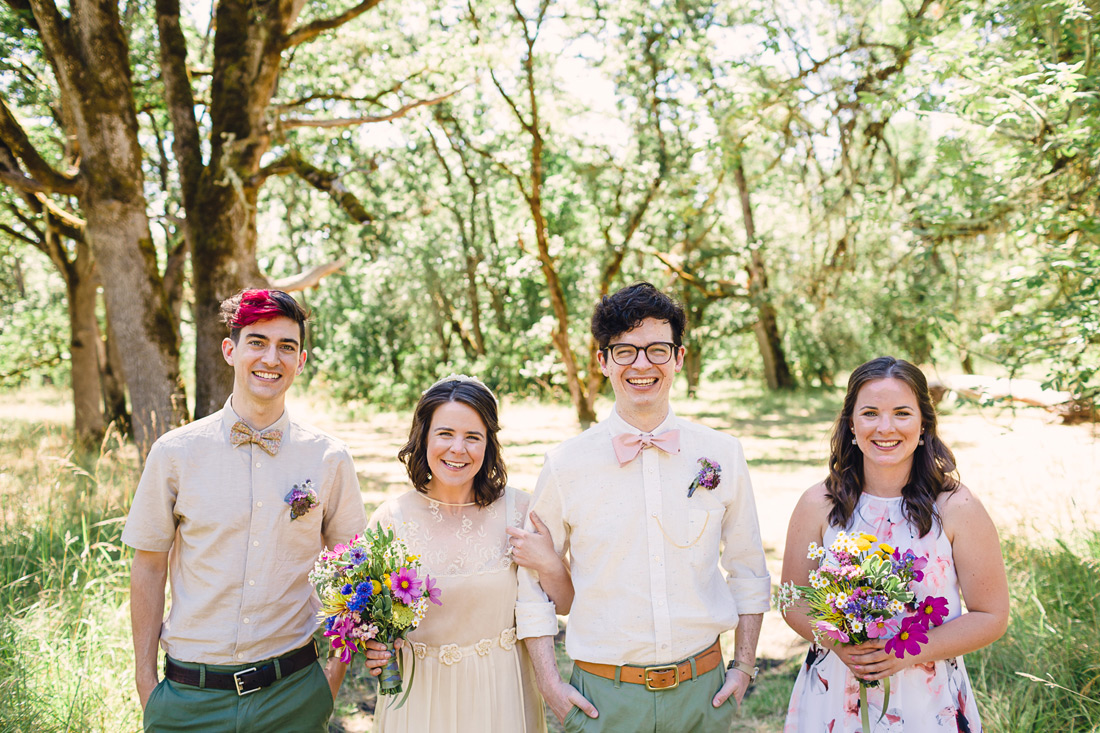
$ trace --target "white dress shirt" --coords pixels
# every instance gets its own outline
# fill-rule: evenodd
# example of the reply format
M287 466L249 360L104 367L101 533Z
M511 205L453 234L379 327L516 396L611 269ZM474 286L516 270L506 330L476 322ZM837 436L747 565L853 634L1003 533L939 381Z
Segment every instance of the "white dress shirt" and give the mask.
M770 585L752 490L741 445L736 438L670 414L652 434L680 429L680 454L669 455L657 447L647 447L632 461L620 467L613 450L612 438L621 433L642 434L613 411L607 419L548 452L531 507L548 526L559 554L568 553L575 592L566 638L566 649L571 658L594 663L652 665L676 662L707 648L721 633L736 626L740 615L762 613L770 607ZM516 618L519 638L553 635L557 632L555 607L539 585L536 573L520 567ZM699 487L690 499L686 494L704 456L721 467L721 482L712 490Z

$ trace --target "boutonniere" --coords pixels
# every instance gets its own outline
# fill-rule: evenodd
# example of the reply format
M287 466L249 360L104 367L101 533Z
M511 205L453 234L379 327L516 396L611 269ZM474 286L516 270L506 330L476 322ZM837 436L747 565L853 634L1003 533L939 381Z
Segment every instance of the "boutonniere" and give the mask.
M283 501L290 506L292 521L297 518L304 515L311 509L319 504L316 491L315 491L311 480L308 479L300 485L294 485L292 489L286 496Z
M697 459L701 467L698 473L690 484L687 495L690 498L696 490L701 487L711 491L720 484L721 468L719 464L705 457Z

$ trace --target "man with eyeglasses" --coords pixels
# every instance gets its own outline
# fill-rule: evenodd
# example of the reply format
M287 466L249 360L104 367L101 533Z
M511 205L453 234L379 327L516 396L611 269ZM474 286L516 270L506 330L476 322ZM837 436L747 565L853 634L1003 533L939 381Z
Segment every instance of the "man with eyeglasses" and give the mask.
M559 553L568 554L575 594L571 609L556 609L538 584L537 573L521 567L516 626L534 661L539 688L566 731L599 731L728 733L734 712L755 677L755 655L763 612L769 608L770 588L753 495L742 448L736 438L675 416L668 401L674 378L683 366L683 307L649 283L637 283L602 299L592 317L592 332L599 346L597 359L615 394L615 407L609 418L548 452L532 506L551 533ZM565 649L575 661L569 685L560 678L554 659L555 612L570 614ZM733 661L723 666L718 634L736 628Z

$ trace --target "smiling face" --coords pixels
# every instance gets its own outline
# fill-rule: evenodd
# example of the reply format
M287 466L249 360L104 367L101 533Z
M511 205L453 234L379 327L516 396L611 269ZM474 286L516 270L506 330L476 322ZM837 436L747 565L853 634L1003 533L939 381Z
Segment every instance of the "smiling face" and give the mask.
M426 438L426 459L432 476L427 485L430 494L443 501L472 501L473 483L484 462L487 439L487 428L478 413L468 405L455 401L442 404L434 411Z
M610 339L610 344L630 344L640 348L636 360L630 365L618 365L605 350L598 352L597 357L603 374L609 379L616 398L616 411L625 421L644 432L657 428L667 415L669 408L669 396L675 376L683 367L684 347L676 347L673 357L665 364L652 364L642 348L657 342L673 342L673 333L669 322L647 317L637 327Z
M286 393L306 362L307 355L300 342L300 326L295 320L282 316L256 322L241 328L237 343L228 337L222 342L223 357L234 368L233 408L236 412L259 430L278 419L283 410Z
M875 470L887 470L908 476L922 431L921 415L916 394L904 381L891 377L866 382L858 392L850 426L864 458L864 470L869 479Z

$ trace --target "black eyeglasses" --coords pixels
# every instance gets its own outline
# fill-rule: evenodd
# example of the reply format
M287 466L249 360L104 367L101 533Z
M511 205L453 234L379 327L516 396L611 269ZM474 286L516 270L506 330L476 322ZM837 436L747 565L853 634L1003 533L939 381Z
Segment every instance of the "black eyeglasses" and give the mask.
M655 365L665 364L672 358L677 348L675 344L668 342L655 342L642 347L624 343L611 344L605 349L617 365L626 366L631 365L635 362L640 351L644 351L649 362Z

